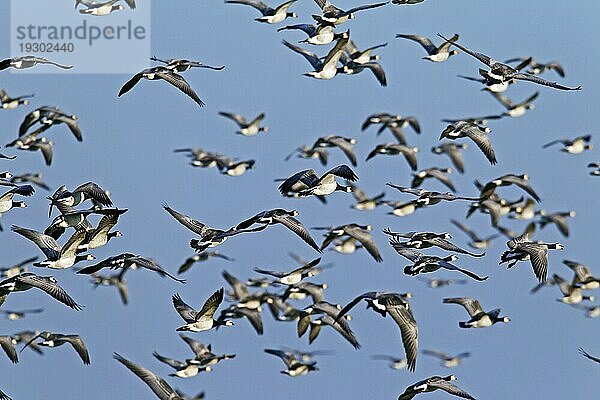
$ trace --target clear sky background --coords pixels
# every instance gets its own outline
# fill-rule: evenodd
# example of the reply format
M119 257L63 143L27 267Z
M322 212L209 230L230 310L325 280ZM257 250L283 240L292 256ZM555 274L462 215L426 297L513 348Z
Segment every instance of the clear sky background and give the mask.
M223 72L192 70L184 75L208 106L200 110L191 100L163 82L143 82L122 98L116 96L127 75L39 74L0 73L0 86L13 95L36 93L30 107L0 112L2 143L11 142L24 115L38 105L54 105L79 116L85 142L77 144L64 125L47 132L56 143L54 165L46 168L39 153L18 152L16 161L0 160L0 169L16 173L41 172L52 189L64 184L71 188L91 180L110 190L116 206L129 209L117 226L125 235L93 253L99 260L126 251L154 258L172 273L192 252L187 243L194 236L160 208L163 202L210 225L226 228L259 211L279 207L298 210L305 226L370 223L385 262L377 264L362 250L350 256L326 252L323 259L336 265L313 280L330 284L325 296L330 302L345 303L366 290L412 291L412 309L419 326L419 348L473 353L460 367L448 370L434 359L419 355L416 372L389 370L385 363L369 359L372 354L404 355L398 329L390 318L383 319L359 305L353 312L352 326L363 348L357 352L333 331L325 330L312 346L296 336L294 323L276 322L264 311L265 335L258 337L246 321L237 320L235 327L192 335L220 353L237 353L236 359L218 364L213 372L187 380L169 379L171 385L192 394L204 389L210 399L244 398L395 399L408 385L431 375L456 374L459 385L478 399L597 398L598 365L578 356L578 346L600 355L598 322L554 300L561 294L555 287L531 296L528 290L536 284L530 265L523 263L508 271L497 263L506 241L498 239L481 260L463 256L456 264L490 276L487 282L433 289L401 272L406 263L388 245L380 229L450 231L458 244L466 245L466 238L449 223L449 217L464 219L467 204L445 203L404 218L386 215L387 207L364 213L348 208L354 202L350 194L335 193L326 207L313 199L282 199L273 180L307 168L323 169L316 160L282 160L292 148L331 133L357 138L359 186L372 195L385 190L390 199L411 199L384 186L386 182L409 185L411 174L403 158L382 157L363 162L374 145L393 140L387 133L377 138L374 131L360 132L360 123L371 113L384 111L417 116L423 129L420 137L408 130L408 142L419 147L419 167L450 166L447 157L430 154L444 125L440 119L502 112L502 106L476 84L456 78L457 74L476 76L480 63L463 54L439 65L419 59L426 54L418 44L394 38L395 33L461 35L460 43L499 59L531 55L541 61L559 60L566 70L565 84L583 86L582 92L563 92L522 82L506 93L517 102L540 90L536 109L519 118L491 122L491 136L499 163L491 167L471 142L466 154L466 174L451 174L461 195L475 195L472 180L487 181L507 173L527 173L543 201L539 206L550 211L577 211L567 240L551 225L534 238L566 245L565 251L550 253L550 272L572 277L560 260L569 258L587 264L598 274L596 245L600 180L588 175L587 163L600 159L596 150L573 157L541 146L552 139L596 133L598 96L598 2L446 1L428 0L416 6L391 6L359 13L357 19L344 25L360 48L389 42L379 53L388 78L388 88L381 88L369 72L320 82L301 75L311 69L304 59L281 45L281 38L294 42L305 38L300 32L276 32L276 27L252 21L260 14L251 8L212 1L152 1L152 53L164 58L186 58L227 67ZM16 366L0 354L0 388L16 399L150 399L154 396L145 385L111 357L115 351L165 377L172 370L152 358L153 351L181 360L191 355L174 330L182 324L169 299L176 292L197 308L224 282L220 276L223 268L243 280L254 275L254 266L286 271L296 265L287 255L289 250L311 259L317 254L283 227L271 227L262 233L237 237L217 248L237 261L214 260L194 267L184 276L189 282L183 286L145 271L128 274L130 306L122 307L115 288L92 290L89 279L69 271L35 271L42 275L54 275L85 310L74 312L37 291L10 296L3 309L44 307L46 311L17 322L0 321L0 335L30 329L80 334L90 350L92 365L85 368L70 347L50 350L42 357L26 350ZM0 265L6 266L40 253L33 244L6 229L13 224L41 230L48 224L46 194L40 188L25 209L13 210L2 217ZM200 147L233 156L256 159L256 169L236 178L219 175L215 169L191 169L186 158L172 150L183 147ZM295 380L278 373L284 365L262 349L284 345L304 349L332 349L336 356L318 358L319 372ZM441 304L442 297L467 296L479 299L486 310L499 307L513 322L479 330L460 330L457 323L467 317L462 307ZM250 138L235 135L235 124L217 115L218 111L235 111L250 117L265 111L269 133ZM0 56L9 57L8 2L1 2ZM293 8L301 17L289 23L311 22L310 15L320 10L312 0L299 0ZM492 233L487 216L476 214L466 222L481 234ZM329 167L348 162L339 151L332 150ZM502 224L519 231L527 224L503 219ZM515 188L500 192L510 200L522 195ZM339 1L336 5L347 9L361 4L357 1ZM438 183L428 182L424 187L445 191ZM310 47L323 55L329 47ZM427 398L445 398L445 394L429 394ZM437 277L461 278L448 272Z

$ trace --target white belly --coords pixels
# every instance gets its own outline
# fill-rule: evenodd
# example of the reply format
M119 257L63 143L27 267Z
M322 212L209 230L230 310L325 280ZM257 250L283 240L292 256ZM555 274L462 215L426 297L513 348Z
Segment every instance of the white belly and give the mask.
M446 61L449 57L449 52L442 52L444 53L440 53L433 55L431 55L427 57L428 59L434 62L439 62Z
M406 216L411 214L415 212L416 209L414 205L410 204L411 205L407 205L397 208L396 208L392 211L393 215L398 216Z
M299 274L293 274L280 279L280 282L287 285L293 285L299 283L302 279L302 278L301 274L297 273Z
M334 183L322 184L312 192L315 195L328 195L334 192L337 187L337 182L332 182Z
M371 210L375 208L376 206L376 202L371 200L369 200L364 202L358 203L355 205L355 209L360 210Z
M326 68L319 72L314 75L313 76L318 79L322 79L326 80L331 79L337 74L337 68L336 66L333 66Z
M481 328L488 327L492 325L492 321L488 315L485 316L479 320L471 323L471 327L477 328Z
M240 130L240 133L245 136L252 136L256 135L259 131L259 127L255 125L250 125L252 126L249 126Z
M5 202L0 202L0 214L4 213L8 211L12 208L12 201L3 201Z
M449 368L458 366L460 364L460 360L456 358L452 359L443 361L443 366L447 367Z
M308 39L308 43L316 45L324 45L328 44L332 42L334 38L334 33L332 32L327 32L329 33L325 33L319 34Z
M519 117L525 114L526 110L526 108L524 107L518 107L508 111L508 114L509 116L514 118Z
M340 245L336 246L335 245L335 250L340 253L345 254L351 254L355 252L356 250L356 246L353 240L349 241L347 241Z
M245 173L246 171L246 166L243 164L241 164L236 167L232 169L227 170L227 175L232 176L239 176Z
M565 150L570 153L573 154L577 154L581 153L585 150L585 146L583 142L582 141L578 141L576 142L570 146L565 147Z
M184 369L176 372L176 376L183 378L187 378L195 376L198 374L199 370L197 365L189 365Z

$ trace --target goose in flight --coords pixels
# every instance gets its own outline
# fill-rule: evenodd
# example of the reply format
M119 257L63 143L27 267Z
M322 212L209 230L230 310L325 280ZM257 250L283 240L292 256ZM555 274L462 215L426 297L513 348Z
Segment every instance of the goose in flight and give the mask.
M463 249L455 245L448 240L453 237L447 233L419 232L407 232L409 233L394 232L387 228L382 231L387 235L398 238L409 239L406 241L401 243L403 246L411 248L420 249L433 247L437 247L447 251L463 254L466 254L473 257L483 257L486 253L473 253Z
M11 97L4 89L0 89L0 108L10 110L15 109L21 105L29 105L30 101L30 98L34 97L33 93L32 95L24 95L15 97Z
M510 322L510 318L505 316L500 316L501 309L497 309L487 312L484 311L478 300L464 297L459 298L447 298L443 299L443 303L450 304L458 304L465 308L471 319L465 322L459 322L459 326L462 328L483 328L491 326L499 322L507 323Z
M319 196L325 196L337 191L351 192L352 187L340 185L336 180L336 176L351 182L358 180L358 177L351 168L346 165L341 165L331 169L319 177L313 169L304 170L297 173L286 179L278 188L281 194L286 197L307 197L312 195Z
M348 181L347 185L352 187L352 194L356 201L357 202L350 207L357 210L370 210L374 209L380 205L383 204L383 200L385 196L385 191L373 197L368 196L363 190L349 182Z
M206 261L212 258L218 258L223 259L227 261L234 261L234 259L230 257L220 253L219 251L212 251L208 252L204 251L196 254L186 259L182 265L179 268L177 272L178 274L182 274L191 268L195 263L202 262Z
M306 278L315 276L322 271L322 267L317 267L321 260L320 257L298 268L297 268L290 272L283 272L271 271L258 268L255 268L254 271L263 274L272 276L277 278L275 282L290 286L295 285L299 283Z
M74 67L71 65L66 65L54 62L42 57L28 55L26 56L17 57L1 60L0 63L0 71L9 68L9 67L17 69L25 69L33 67L37 65L51 65L63 69L70 69Z
M542 146L543 148L547 148L556 144L560 144L564 147L560 151L571 154L579 154L587 150L593 149L593 145L589 143L591 140L591 135L585 135L570 139L562 139L554 140Z
M357 165L356 155L353 146L357 143L356 139L352 138L348 138L337 135L329 135L322 137L318 138L313 144L312 149L325 148L332 148L336 147L340 149L349 160L353 166Z
M211 247L214 247L224 242L230 235L221 235L227 232L219 229L212 228L186 215L182 214L171 208L167 204L163 204L163 208L174 218L181 224L196 234L200 236L200 239L192 239L190 242L190 246L197 251L201 252Z
M399 114L393 115L384 111L384 113L376 113L367 117L361 126L361 131L365 130L370 126L375 124L380 125L379 129L377 131L377 135L380 135L386 128L390 129L400 144L407 144L402 130L406 128L411 127L419 135L421 131L420 125L416 117L412 116L403 116Z
M587 296L582 293L582 288L575 284L571 284L558 275L553 273L552 280L558 286L563 296L556 300L562 303L572 305L579 304L583 301L593 301L595 300L594 296Z
M358 74L366 69L372 70L371 71L381 86L386 87L387 85L387 80L384 69L379 63L375 62L358 63L351 60L347 57L342 57L341 61L343 65L338 71L348 75Z
M399 370L407 367L407 360L404 358L398 358L393 356L385 355L372 355L370 359L387 361L390 368L395 370Z
M289 161L294 154L297 154L297 158L310 159L318 159L323 167L327 165L329 153L327 149L321 147L316 149L305 145L303 145L295 149L289 154L286 156L285 161Z
M427 178L432 178L438 181L448 188L453 192L456 192L456 188L448 175L452 172L452 168L445 168L431 167L426 169L418 171L413 174L413 178L411 184L411 188L416 188L420 186Z
M450 263L459 259L457 256L453 255L445 257L429 256L414 250L407 247L396 237L389 238L389 243L399 255L413 262L413 265L409 265L404 268L404 272L406 275L415 276L422 273L427 273L434 272L440 269L445 269L451 271L456 271L468 276L473 279L479 281L484 281L488 279L488 276L481 277L470 271L456 266Z
M124 305L128 305L128 289L127 282L124 278L124 274L128 270L124 269L119 273L106 276L101 275L97 273L93 274L93 278L91 282L94 286L93 287L95 288L99 286L106 286L104 287L112 286L117 287L121 301Z
M447 126L442 132L439 139L447 138L451 140L462 138L469 138L476 144L492 165L497 164L495 153L488 135L492 130L488 127L483 127L471 122L464 121L460 120Z
M333 24L324 21L316 25L308 24L298 24L285 26L278 29L278 32L286 30L302 30L308 37L298 43L307 43L315 45L325 45L341 38L344 33L335 33Z
M473 201L478 201L482 199L479 197L474 197L458 196L450 192L443 193L419 189L408 188L397 185L391 183L387 183L386 185L396 189L400 191L400 192L412 194L412 195L417 197L416 201L418 205L422 207L427 206L438 204L442 201L454 201L458 200Z
M108 268L112 270L119 269L125 270L130 269L136 269L141 268L156 272L163 277L167 277L179 283L185 283L185 280L177 278L164 269L154 260L130 253L121 253L121 254L107 258L97 264L80 269L76 274L85 274L90 275L98 272L104 268Z
M191 98L197 104L201 107L205 106L205 104L198 96L189 84L183 77L167 67L159 66L146 69L139 72L123 85L118 94L119 97L130 91L141 79L152 80L159 80L161 79L171 84Z
M52 348L61 346L65 344L70 344L77 353L85 365L90 365L90 360L89 353L83 341L79 335L67 335L45 331L34 336L23 348L22 351L30 345L34 341L39 338L43 338L43 341L37 343L37 345Z
M182 318L187 324L176 329L178 331L184 331L199 332L208 330L222 326L232 326L234 325L233 321L221 319L215 320L214 315L223 300L224 289L220 288L207 299L200 311L195 310L184 302L178 294L173 295L172 301L175 308Z
M449 355L444 352L435 350L422 350L423 354L435 357L440 360L440 365L445 367L450 368L457 366L461 363L464 358L470 357L470 352L465 352L452 356Z
M52 116L53 115L58 116L62 116L67 117L72 120L76 120L78 116L74 115L69 115L64 112L57 107L47 106L42 106L28 113L20 125L18 133L19 137L24 136L28 129L38 122L41 123L43 122L41 121Z
M81 4L83 4L87 6L100 3L96 1L92 0L75 0L75 8L76 8ZM137 0L124 0L130 9L136 9L136 5L135 1Z
M224 70L225 66L214 67L214 66L207 65L197 61L192 61L184 59L168 59L164 60L153 56L150 60L164 64L166 69L170 69L178 73L182 73L187 71L193 68L205 68L215 70Z
M46 260L32 264L38 267L44 267L54 269L64 269L72 267L77 262L94 260L96 258L90 254L77 254L80 245L84 242L86 233L82 230L77 230L63 246L59 246L55 239L48 235L32 230L16 226L10 228L15 232L36 244L46 257Z
M572 280L572 284L577 286L584 290L591 290L600 288L600 279L593 275L588 267L580 263L573 261L567 260L563 260L563 264L572 270L575 274Z
M568 218L574 218L576 215L576 211L555 212L550 213L543 209L536 212L540 217L537 222L540 230L550 224L554 224L562 235L565 237L568 237L570 232L569 231Z
M511 66L492 59L487 55L468 49L455 41L451 44L456 47L475 58L490 68L488 73L490 77L499 81L504 82L513 79L527 81L561 90L581 90L581 86L573 87L569 87L558 84L558 83L545 80L537 76L521 72ZM442 39L448 42L451 41L442 35L438 34Z
M310 63L314 70L303 75L318 79L331 79L337 75L338 71L337 65L344 53L344 49L349 39L349 31L345 31L341 37L323 60L316 54L292 44L284 40L282 41L284 45L293 51L301 55Z
M427 285L429 287L434 289L457 284L458 285L463 285L467 283L466 279L461 280L445 279L434 278L426 279L417 279L424 281Z
M265 113L261 113L249 122L246 118L239 114L228 112L219 112L219 116L220 115L234 121L240 129L235 133L245 136L254 136L260 132L266 133L270 130L268 126L259 126L265 117Z
M120 0L111 0L103 2L99 1L89 0L76 0L75 5L75 9L82 3L86 8L82 9L78 9L80 13L94 16L105 16L115 11L120 11L125 9L124 5L119 4L115 4ZM131 9L135 9L135 0L126 0Z
M113 238L123 236L119 230L111 231L111 230L117 223L120 216L128 210L126 209L115 209L114 211L108 210L109 212L102 217L96 228L86 234L85 241L79 246L78 250L82 251L99 248L105 245Z
M398 398L398 400L410 400L420 393L432 392L436 390L442 390L452 395L466 399L475 400L472 396L452 383L450 382L457 379L453 374L445 377L433 376L418 382L408 387Z
M300 221L295 218L300 213L296 210L288 211L284 209L273 209L260 212L254 216L243 221L228 231L218 235L217 238L226 237L240 233L253 232L258 232L263 230L270 226L280 224L286 227L314 249L321 252L318 245L316 244L308 231ZM259 225L259 226L252 228L253 225Z
M288 12L289 8L298 0L290 0L274 8L269 6L263 2L258 0L225 0L225 3L232 4L239 4L251 6L261 12L262 16L254 20L264 23L273 24L279 23L288 18L296 18L297 14L293 12Z
M408 369L414 372L416 364L418 341L418 332L417 323L413 316L409 303L406 299L412 297L409 293L405 294L401 294L388 292L367 292L358 296L340 310L334 320L339 321L345 314L362 300L367 301L368 307L384 317L389 313L392 318L400 329L404 348L406 353Z
M355 18L355 13L359 11L376 8L386 5L389 1L378 3L358 6L346 11L340 9L333 5L327 0L315 0L316 4L322 9L322 15L313 15L313 17L317 22L324 21L338 25Z
M87 200L91 200L93 204L107 207L111 207L113 204L109 196L109 192L101 188L100 186L93 182L88 182L78 186L75 190L69 191L64 184L58 188L52 196L46 197L50 202L49 213L49 217L52 212L52 208L55 206L61 211L78 205Z
M283 374L293 377L302 376L307 374L312 371L318 371L315 361L305 362L297 357L293 352L273 349L264 349L265 353L277 356L283 361L286 367L286 370L280 371Z
M197 375L202 372L209 372L213 369L209 366L202 366L200 361L196 359L190 359L183 361L178 360L166 357L161 355L155 351L153 354L154 357L161 362L166 364L176 370L176 372L168 375L173 377L188 378L193 377Z
M27 204L22 201L18 201L14 200L14 195L24 196L28 197L34 195L35 189L30 185L23 185L19 186L15 184L7 183L7 184L14 187L0 195L0 216L14 208L26 208ZM1 225L0 228L1 231Z
M540 92L536 92L523 101L519 103L515 103L510 99L504 95L500 93L490 91L493 97L505 107L507 111L502 113L501 116L508 116L514 118L524 115L527 110L532 110L536 108L533 102L538 96Z
M13 321L20 320L26 317L27 314L35 314L43 312L44 310L43 308L39 308L37 309L30 309L14 311L8 310L0 310L0 313L4 314L6 317L6 319Z
M445 142L440 145L436 146L431 149L432 153L440 155L443 154L447 154L455 168L462 174L464 173L464 160L462 155L461 150L468 148L468 143L457 144L449 142Z
M561 78L565 77L564 69L558 62L554 61L549 62L545 63L541 63L531 57L517 57L504 61L507 63L522 63L526 62L527 63L521 67L524 68L528 68L526 72L533 75L538 75L543 73L548 70L556 72Z
M458 34L455 34L450 40L445 42L439 46L435 46L431 40L425 36L405 34L397 34L395 38L402 38L414 41L420 44L425 49L428 54L429 55L421 58L427 60L434 62L442 62L448 60L451 56L459 54L457 50L450 50L451 44L460 38Z
M529 176L525 174L520 175L510 174L506 174L491 181L482 186L480 194L480 199L488 199L495 194L496 188L501 187L514 185L525 191L529 195L539 203L541 199L529 182Z
M489 236L485 237L481 237L474 231L468 227L464 224L456 220L452 219L450 222L466 234L472 240L467 244L471 247L475 249L486 249L492 243L490 242L500 236L500 234L493 234Z
M335 239L339 239L345 237L349 237L359 242L369 253L375 260L377 262L382 262L382 258L373 238L370 232L373 228L369 225L362 226L355 223L352 223L336 227L320 228L316 228L314 229L327 230L325 238L321 246L321 250L327 248Z
M380 154L385 155L403 155L410 167L412 171L417 171L417 154L420 148L416 147L410 147L403 144L397 143L386 143L377 145L368 155L365 161L367 161Z
M42 173L23 173L25 174L16 175L10 178L10 182L18 184L23 183L30 183L35 185L41 188L46 190L50 190L50 188L42 179Z

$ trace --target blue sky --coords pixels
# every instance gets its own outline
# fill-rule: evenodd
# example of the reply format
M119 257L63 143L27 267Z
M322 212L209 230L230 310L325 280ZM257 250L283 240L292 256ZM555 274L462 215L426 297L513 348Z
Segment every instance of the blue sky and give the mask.
M444 126L440 119L502 112L502 107L476 84L455 77L459 74L475 76L481 65L463 53L440 65L421 60L425 52L415 43L394 38L395 33L461 35L460 43L499 59L530 55L542 61L559 60L565 68L567 85L583 84L582 92L562 92L521 82L506 93L518 101L540 90L535 109L522 117L490 123L498 164L492 167L472 144L466 152L466 173L451 175L461 195L473 195L472 180L486 181L507 173L527 173L543 200L540 207L552 211L576 210L568 240L550 226L534 238L565 243L565 250L550 254L550 271L571 278L561 259L575 259L597 270L595 244L600 181L588 175L585 165L600 158L596 150L573 157L541 146L552 139L596 132L595 110L598 103L597 18L600 5L595 2L537 4L510 0L501 2L454 0L451 5L430 0L416 6L389 6L359 13L357 19L342 26L360 47L389 42L379 53L388 77L388 88L381 88L369 73L320 81L301 76L311 68L303 58L281 45L281 38L294 42L304 38L300 32L277 33L275 27L252 21L260 14L248 7L187 0L176 3L152 1L152 53L164 58L181 57L226 66L224 72L190 71L185 77L208 105L202 109L163 82L143 82L120 99L116 95L129 75L107 74L0 74L0 86L15 95L35 92L32 107L0 112L2 144L13 140L22 117L35 106L54 105L79 116L85 142L77 144L63 126L52 130L56 158L49 169L37 153L18 152L16 161L1 161L0 170L43 173L48 185L74 187L91 179L110 191L116 206L129 209L117 226L125 235L93 253L99 260L126 250L154 258L172 272L192 253L187 243L193 236L161 209L163 202L210 225L225 228L261 210L276 208L297 209L306 226L351 223L371 224L384 261L378 265L363 251L347 256L326 252L323 259L336 265L313 280L330 284L325 296L332 302L342 303L367 290L410 291L422 349L441 349L453 354L469 350L473 355L456 369L444 369L433 359L419 355L416 372L394 371L368 357L373 354L404 355L398 330L391 319L383 319L360 306L353 311L352 327L363 347L357 352L332 332L325 331L312 347L295 335L295 324L277 323L264 312L265 334L259 338L246 321L238 320L235 327L193 335L219 352L236 353L237 359L219 364L212 373L169 383L191 394L205 389L209 398L395 398L410 384L431 375L456 374L460 386L477 398L594 398L598 366L577 355L579 345L598 355L598 323L555 301L559 289L551 287L532 297L528 292L536 282L528 263L509 270L497 264L505 242L498 239L481 260L461 256L459 265L490 276L489 281L434 290L401 272L406 263L388 245L380 229L449 231L462 246L467 239L449 223L449 217L464 219L465 204L441 204L405 218L390 217L384 207L368 213L351 210L352 196L336 192L325 207L313 199L282 199L273 180L309 167L323 171L317 161L283 159L290 149L330 133L357 138L359 186L372 195L385 190L390 199L409 200L384 183L409 184L411 174L403 158L379 157L363 163L369 151L392 136L375 137L375 131L360 132L360 123L371 113L385 111L417 116L423 129L420 136L407 132L409 143L420 147L419 167L449 166L449 159L429 153ZM91 353L92 365L86 368L69 348L48 351L42 359L32 352L21 353L21 362L14 366L2 355L0 388L16 399L57 398L64 399L153 398L148 388L111 358L115 351L165 377L171 370L153 359L152 351L181 359L190 355L174 329L182 324L169 299L176 292L197 307L217 288L226 285L220 276L223 269L242 279L254 276L253 267L285 270L294 266L288 250L313 259L315 252L282 227L271 227L262 233L237 237L218 248L236 262L216 260L195 267L184 276L189 282L183 286L145 271L129 274L130 305L123 308L114 289L92 290L87 278L65 271L35 271L43 275L54 275L85 309L77 313L36 292L11 296L2 308L15 309L43 306L47 311L18 322L0 321L0 335L31 328L81 334ZM233 156L257 159L256 169L237 179L219 175L215 170L191 169L186 158L172 151L182 147L200 147ZM336 357L319 357L320 372L294 380L280 374L281 361L263 353L263 348L285 345L305 349L333 349ZM457 323L467 316L458 306L441 304L442 297L477 297L486 309L501 307L513 322L480 330L460 330ZM46 194L40 189L24 209L14 210L1 217L5 228L13 224L42 230L48 223ZM235 111L250 117L264 111L270 132L250 138L236 136L233 123L217 115L218 111ZM39 252L33 244L7 230L1 234L0 265L10 265ZM300 0L293 8L301 17L289 23L308 22L318 8L311 0ZM480 233L492 233L487 216L477 214L466 222ZM0 35L8 37L8 2L0 3ZM342 153L331 151L330 166L347 162ZM518 190L504 189L501 193L511 200L522 195ZM1 57L9 56L9 42L0 40ZM519 230L525 224L504 220L502 224ZM348 9L361 3L343 1L336 5ZM443 191L435 182L425 187ZM326 48L310 48L324 55Z

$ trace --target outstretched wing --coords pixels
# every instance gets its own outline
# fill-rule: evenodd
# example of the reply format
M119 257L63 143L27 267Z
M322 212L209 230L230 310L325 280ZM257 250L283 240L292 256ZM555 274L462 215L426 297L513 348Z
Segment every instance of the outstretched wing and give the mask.
M575 90L580 90L582 89L581 85L574 87L569 87L561 85L556 82L551 82L533 75L528 74L519 72L520 73L511 74L508 78L513 79L528 81L557 89L570 91Z
M119 97L123 95L129 91L141 80L143 76L143 72L138 72L140 73L135 74L132 78L123 85L118 94Z
M114 353L114 358L125 366L145 383L156 395L161 400L182 400L167 382L149 370L124 358L117 353Z
M303 240L314 249L319 252L322 252L319 247L315 242L308 231L302 223L295 218L289 215L277 215L272 218L278 222L285 226L293 232Z
M322 64L319 58L316 54L302 48L298 46L292 44L282 39L282 43L287 47L297 53L302 55L311 65L315 70L319 70Z
M205 103L200 99L196 93L185 79L180 75L174 72L170 71L163 72L157 72L156 75L174 86L191 98L201 107L205 106Z
M417 35L401 34L396 34L395 38L403 38L414 41L418 43L426 50L429 55L434 54L437 52L437 48L432 42L430 39L424 36Z
M172 298L173 304L176 310L180 315L187 323L191 323L195 321L197 316L198 312L196 311L182 300L179 294L175 294Z
M471 317L473 317L478 314L484 311L480 304L478 300L473 299L464 297L460 298L447 298L443 299L443 303L456 304L463 306Z
M215 313L219 306L223 300L224 289L220 288L207 299L202 308L196 315L196 321L201 320L208 319L212 320Z
M488 67L492 65L493 61L490 57L484 54L474 51L463 46L456 42L449 39L438 33L438 36L445 40L447 42L451 42L452 44L453 45L457 47L466 53L472 56L488 66Z
M385 307L400 329L402 339L406 354L408 368L411 372L415 370L418 347L418 331L417 324L413 316L408 303L397 295L391 295L387 296L383 296L380 301Z
M437 380L428 382L429 386L443 390L452 395L467 399L475 400L475 398L470 395L466 392L453 384L443 379L439 379Z
M78 304L75 301L62 287L58 285L54 279L47 277L43 277L32 274L23 274L16 279L20 282L42 290L55 299L73 309L78 311L83 308Z
M200 222L178 212L171 208L165 203L163 206L164 209L180 223L193 232L201 236L205 235L207 228L207 226Z

